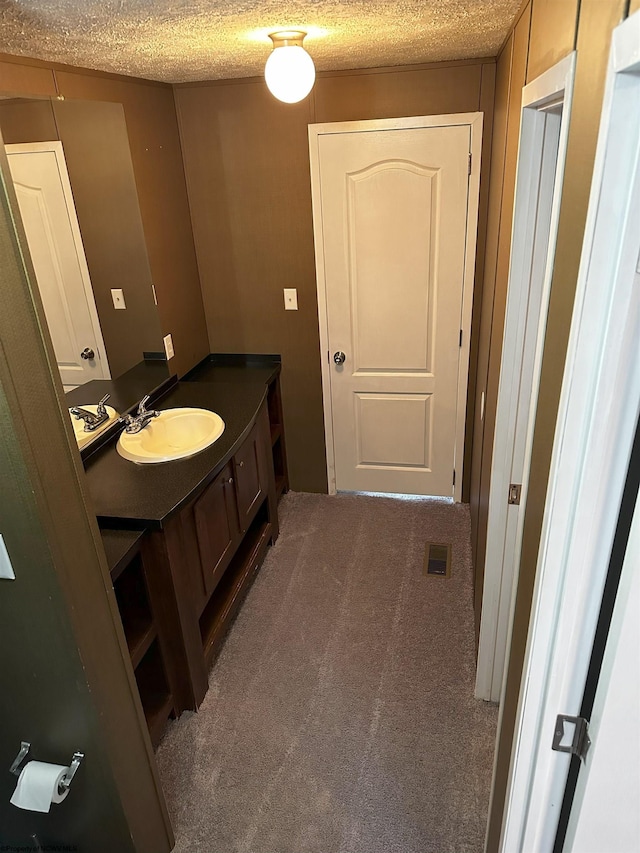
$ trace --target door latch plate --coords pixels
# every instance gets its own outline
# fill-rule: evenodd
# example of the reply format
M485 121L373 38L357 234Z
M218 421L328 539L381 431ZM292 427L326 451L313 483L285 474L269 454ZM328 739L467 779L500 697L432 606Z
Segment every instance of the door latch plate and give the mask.
M556 719L552 748L553 750L572 754L577 756L584 761L591 743L588 733L588 722L585 718L566 715L558 715ZM570 744L562 744L565 737L565 722L574 726L573 737Z

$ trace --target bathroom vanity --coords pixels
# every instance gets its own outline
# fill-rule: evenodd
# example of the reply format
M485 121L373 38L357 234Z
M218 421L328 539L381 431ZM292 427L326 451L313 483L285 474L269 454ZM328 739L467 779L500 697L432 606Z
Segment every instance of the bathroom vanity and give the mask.
M157 744L169 716L198 708L208 688L208 672L226 632L266 552L278 535L277 496L288 487L278 364L248 365L209 359L188 377L188 381L165 384L152 404L158 410L189 406L216 411L225 422L225 431L214 444L190 458L157 464L138 465L117 455L114 438L85 459L87 482L99 523L129 652L153 743Z

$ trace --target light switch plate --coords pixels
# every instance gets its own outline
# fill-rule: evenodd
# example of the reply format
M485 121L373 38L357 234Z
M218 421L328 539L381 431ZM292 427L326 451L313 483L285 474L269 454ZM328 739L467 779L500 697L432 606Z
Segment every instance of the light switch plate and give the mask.
M167 334L163 339L164 346L167 359L173 358L175 354L171 334Z
M298 310L297 289L293 288L284 288L284 298L285 310Z
M111 293L114 306L115 310L125 310L126 306L123 291L122 289L111 289Z
M11 562L2 536L0 533L0 578L15 580L15 576Z

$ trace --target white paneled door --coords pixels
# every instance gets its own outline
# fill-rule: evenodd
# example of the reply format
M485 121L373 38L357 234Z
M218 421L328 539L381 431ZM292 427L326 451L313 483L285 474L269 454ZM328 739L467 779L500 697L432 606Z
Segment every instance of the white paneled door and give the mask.
M61 142L54 142L6 145L6 151L35 274L64 388L72 388L93 379L110 378L106 357L76 213Z
M420 120L385 122L317 126L310 128L314 198L314 217L319 288L321 326L325 320L325 418L331 421L327 430L330 485L331 489L454 496L454 469L461 466L468 353L468 324L463 303L470 307L477 205L477 180L472 180L472 121L467 117L446 116L426 119L437 126L419 126Z

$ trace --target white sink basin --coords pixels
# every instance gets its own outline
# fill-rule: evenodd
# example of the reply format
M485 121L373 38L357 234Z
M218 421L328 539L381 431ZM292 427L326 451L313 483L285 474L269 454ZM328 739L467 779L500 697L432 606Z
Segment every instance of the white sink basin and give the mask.
M105 406L109 418L92 431L84 431L85 423L82 419L78 419L70 413L75 436L79 449L83 449L87 445L114 423L119 416L116 410L109 406ZM79 407L93 414L97 414L97 405L84 405Z
M176 408L161 411L159 416L154 418L138 433L130 433L122 432L116 446L117 451L123 458L141 464L166 462L190 457L210 446L221 436L225 428L224 422L218 414L208 410L196 408Z

